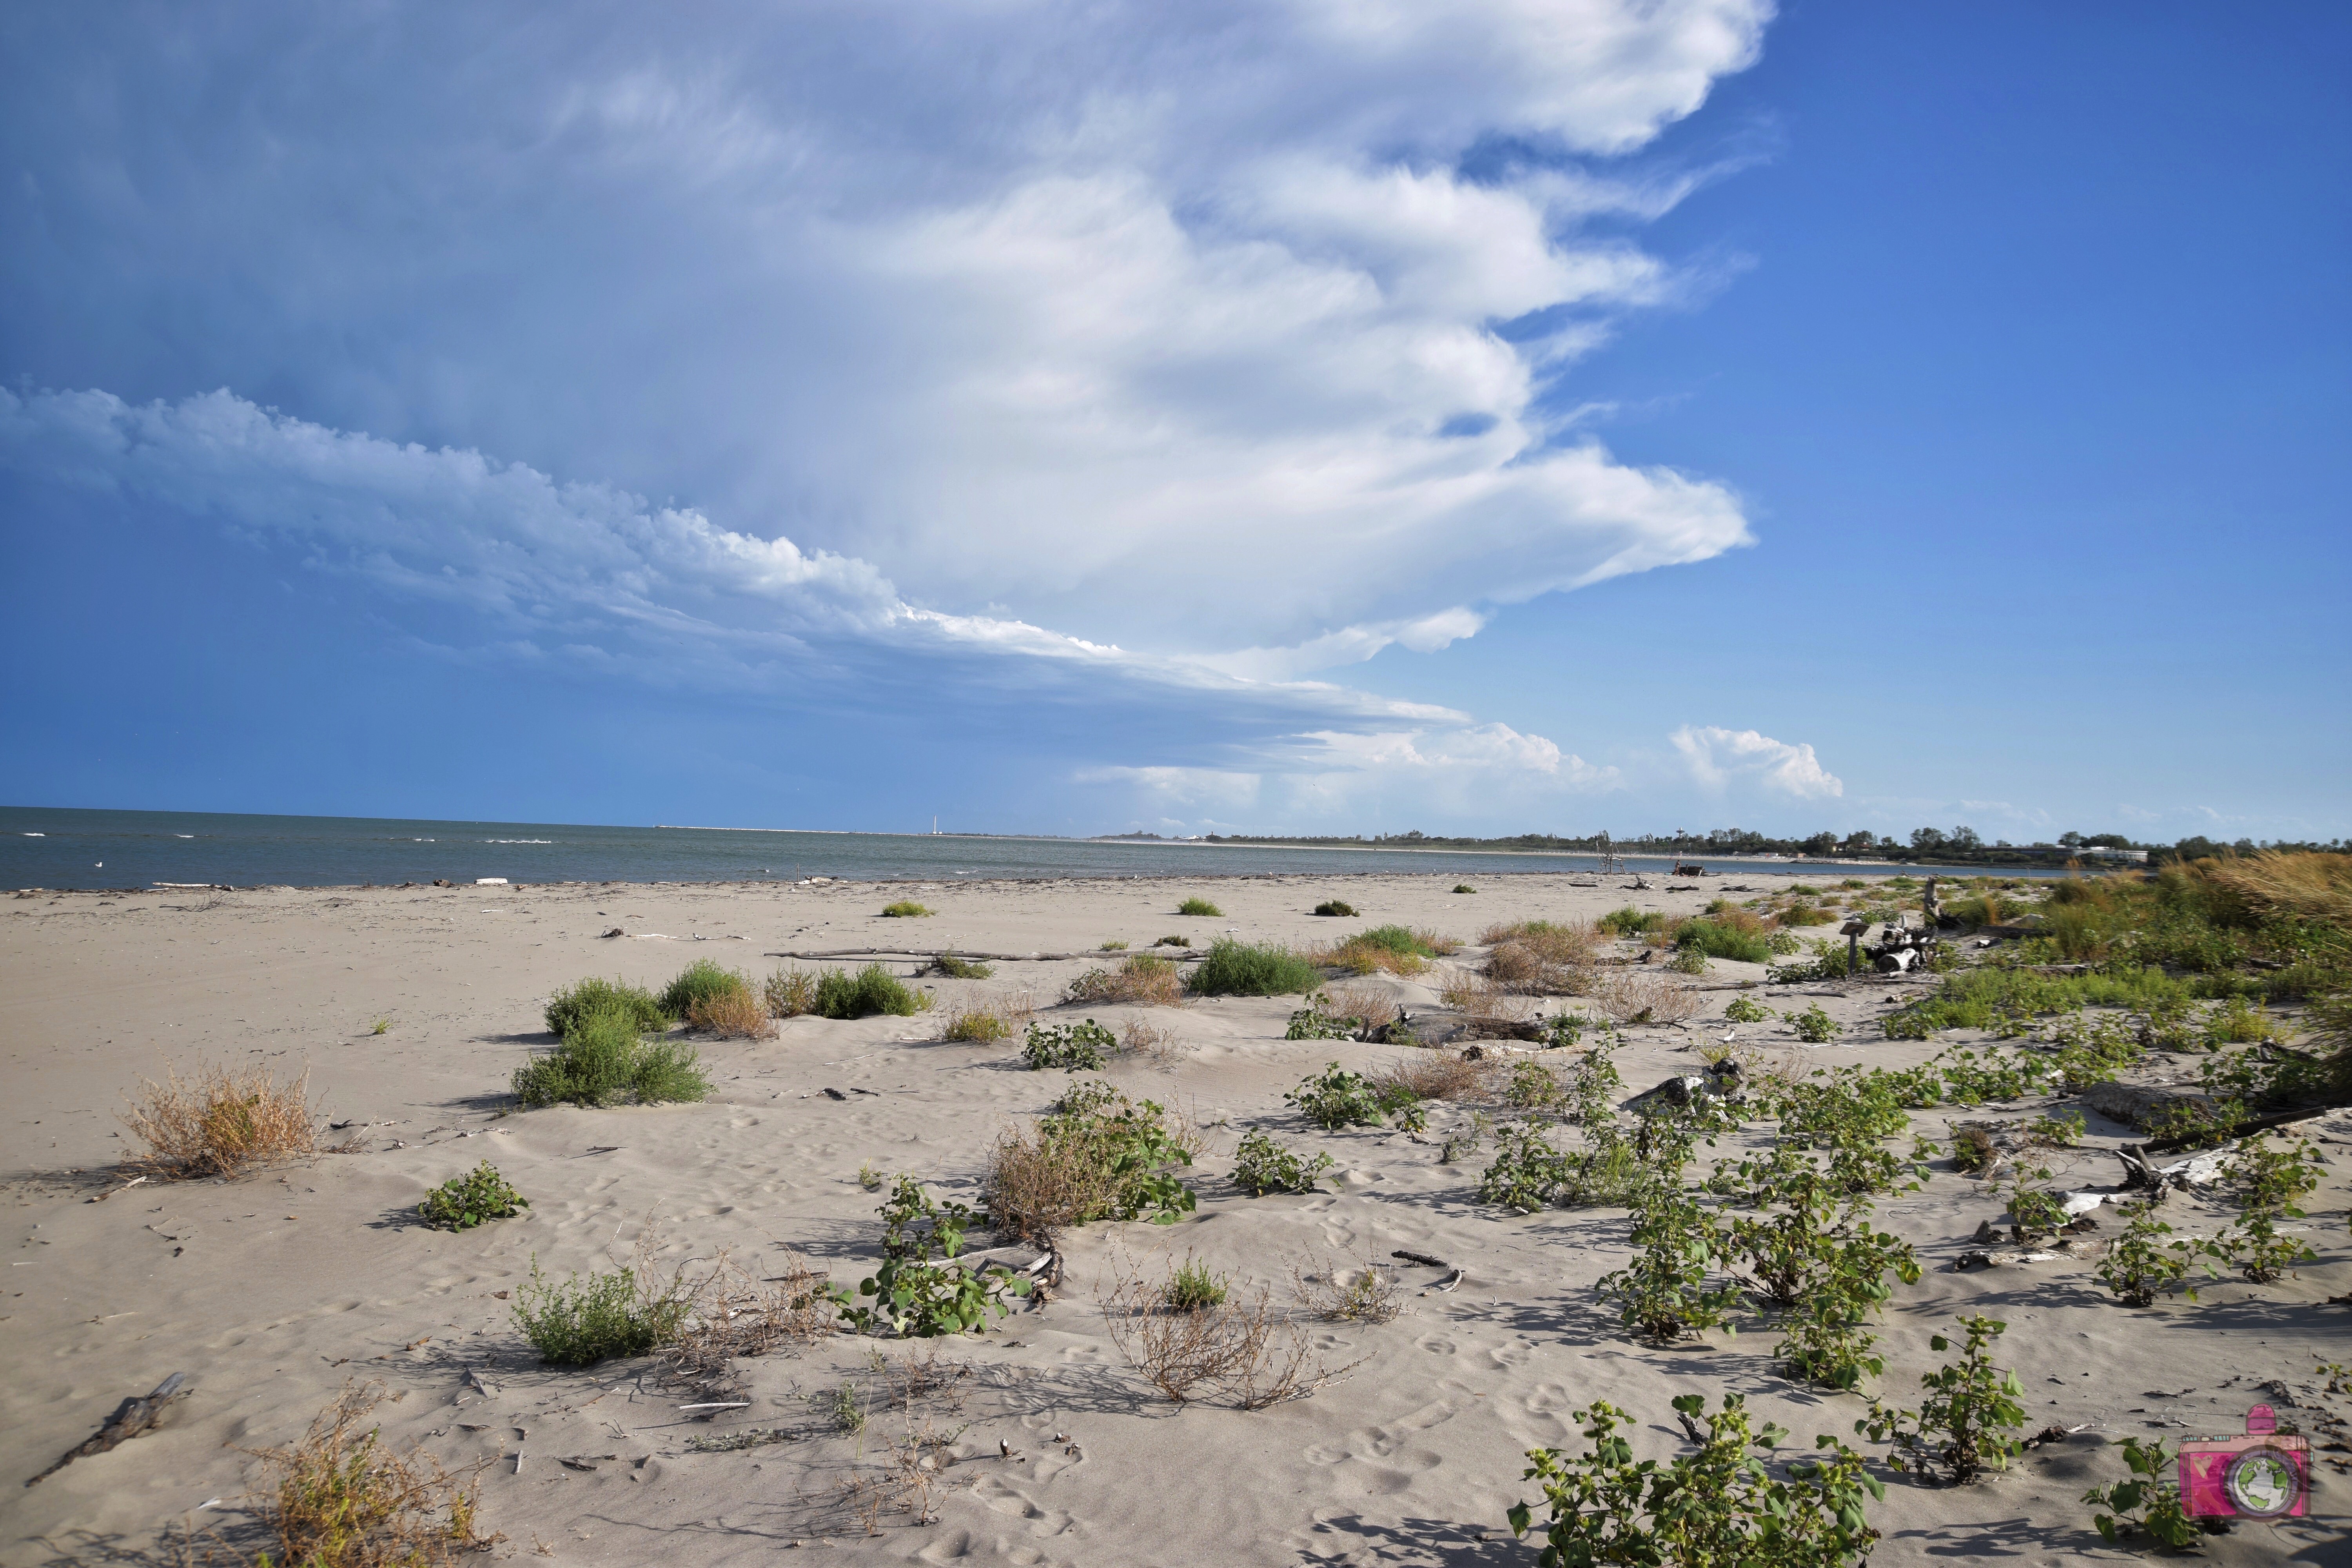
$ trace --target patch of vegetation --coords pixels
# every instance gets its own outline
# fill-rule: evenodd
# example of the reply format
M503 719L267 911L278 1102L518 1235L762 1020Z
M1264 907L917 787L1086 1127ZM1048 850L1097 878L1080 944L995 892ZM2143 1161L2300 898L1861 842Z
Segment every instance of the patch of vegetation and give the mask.
M932 958L930 967L932 972L948 978L970 980L983 980L991 978L993 973L992 965L982 963L964 960L951 953L943 952Z
M1707 957L1749 963L1768 963L1772 955L1768 938L1759 930L1750 931L1731 921L1702 918L1684 921L1675 931L1675 942L1678 950L1701 953Z
M1318 1152L1309 1160L1280 1145L1263 1132L1253 1131L1244 1136L1237 1146L1232 1179L1236 1186L1255 1198L1269 1192L1302 1194L1318 1190L1319 1176L1335 1163L1329 1154Z
M883 918L924 918L933 916L937 911L914 900L902 900L888 904L879 912Z
M2087 1490L2083 1500L2095 1506L2093 1522L2105 1541L2114 1544L2135 1535L2145 1535L2167 1551L2184 1551L2195 1547L2203 1524L2183 1508L2178 1479L2178 1454L2168 1451L2161 1437L2146 1442L2128 1435L2122 1440L2123 1457L2132 1479Z
M1192 939L1186 935L1166 935L1156 940L1152 945L1182 948L1190 948Z
M620 981L589 977L556 992L542 1013L549 1031L561 1037L591 1014L619 1010L629 1015L642 1034L659 1032L684 1016L683 1008L668 1014L647 990Z
M1383 1125L1391 1116L1402 1130L1417 1131L1426 1123L1419 1097L1400 1084L1379 1084L1332 1061L1318 1076L1305 1079L1284 1098L1317 1126L1332 1131L1354 1125Z
M482 1161L473 1172L449 1179L427 1195L418 1206L418 1215L431 1227L459 1231L517 1214L530 1205L488 1161Z
M476 1531L477 1489L448 1472L421 1444L402 1454L386 1446L370 1415L385 1395L381 1384L347 1384L334 1401L312 1421L303 1439L287 1447L247 1451L264 1464L259 1521L277 1539L277 1556L264 1551L256 1561L264 1568L273 1561L296 1568L447 1568L495 1543Z
M688 1009L688 1022L693 1028L725 1038L764 1038L776 1032L764 1001L753 994L748 984L697 1001Z
M2008 1325L1978 1313L1958 1319L1967 1334L1961 1360L1922 1376L1923 1398L1919 1412L1898 1411L1874 1399L1870 1415L1856 1422L1855 1430L1894 1447L1889 1461L1899 1470L1940 1473L1952 1485L1969 1484L1987 1467L2001 1468L2021 1447L2013 1433L2024 1425L2023 1389L2015 1373L1992 1367L1989 1348ZM1951 1349L1951 1342L1940 1334L1931 1337L1930 1348L1939 1352Z
M1110 939L1100 943L1098 951L1108 952L1123 952L1127 950L1129 944L1125 940Z
M1333 900L1319 902L1312 911L1316 916L1354 918L1358 912L1354 907L1341 900Z
M1740 1568L1848 1568L1865 1560L1879 1534L1865 1520L1865 1498L1884 1498L1884 1486L1869 1474L1863 1456L1827 1435L1817 1439L1816 1458L1770 1464L1787 1432L1773 1424L1753 1432L1740 1395L1734 1394L1718 1412L1708 1414L1703 1395L1684 1395L1671 1402L1683 1424L1695 1431L1703 1417L1707 1434L1696 1453L1635 1462L1632 1444L1618 1432L1630 1419L1625 1412L1603 1401L1575 1412L1590 1451L1569 1459L1554 1449L1529 1450L1526 1479L1538 1479L1550 1513L1542 1561L1546 1568L1604 1564L1738 1564ZM1516 1536L1534 1527L1531 1510L1522 1501L1507 1511Z
M1678 1185L1661 1184L1653 1188L1633 1215L1633 1242L1639 1250L1628 1266L1602 1277L1598 1289L1619 1301L1621 1321L1627 1330L1659 1346L1725 1322L1739 1296L1735 1287L1712 1282L1713 1265L1724 1256L1724 1238L1717 1215Z
M163 1083L142 1079L145 1090L119 1119L147 1149L128 1163L170 1178L231 1177L253 1165L310 1156L316 1152L317 1117L308 1098L308 1069L283 1083L263 1067L238 1068L205 1063L189 1082L170 1068Z
M1187 979L1187 988L1192 994L1266 996L1307 994L1319 987L1323 976L1316 968L1280 944L1249 944L1231 938L1215 941Z
M771 1016L780 1018L802 1016L816 1011L816 976L807 972L780 967L767 978L763 987L763 1000Z
M1738 1023L1762 1023L1775 1016L1774 1010L1745 995L1736 997L1727 1005L1724 1016L1727 1020Z
M2243 1205L2242 1215L2221 1241L2232 1263L2250 1283L2272 1283L2296 1264L2315 1261L2316 1254L2304 1239L2280 1232L2277 1221L2305 1217L2296 1204L2316 1186L2323 1172L2315 1151L2306 1138L2289 1142L2282 1133L2247 1139L2231 1163L2230 1176Z
M950 1016L942 1028L942 1039L972 1043L987 1043L1009 1037L1012 1032L1011 1025L1002 1013L992 1007L980 1006L962 1009Z
M1223 910L1212 901L1193 895L1180 902L1176 911L1179 915L1206 918L1223 918Z
M1360 1016L1339 1014L1331 1010L1335 1005L1328 992L1318 990L1308 996L1307 1005L1291 1013L1283 1038L1290 1041L1343 1039L1354 1039L1363 1029L1366 1022Z
M1228 1298L1228 1285L1224 1277L1213 1274L1205 1265L1196 1262L1189 1251L1184 1262L1172 1272L1164 1287L1162 1300L1169 1308L1177 1311L1196 1311L1219 1305Z
M992 1153L984 1188L991 1222L1000 1232L1040 1239L1063 1227L1102 1220L1147 1219L1167 1225L1195 1207L1195 1196L1177 1174L1177 1168L1190 1165L1198 1140L1155 1101L1134 1101L1105 1080L1076 1083L1032 1130L1003 1131Z
M580 1021L551 1054L530 1060L514 1073L511 1088L526 1109L567 1102L597 1109L626 1100L644 1104L699 1101L708 1096L710 1085L700 1070L698 1054L690 1045L641 1036L635 1013L619 1010L591 1015Z
M753 989L747 975L729 969L707 958L691 963L665 990L658 1001L659 1009L670 1020L686 1019L696 1005L735 993L749 998Z
M676 1340L690 1310L691 1294L677 1275L664 1281L647 1266L604 1274L571 1275L560 1285L548 1280L532 1255L530 1281L516 1289L512 1313L522 1332L544 1363L553 1365L587 1365L609 1359L646 1354Z
M1475 894L1478 889L1467 884L1457 884L1452 889L1452 893L1457 895L1465 895Z
M1117 1037L1108 1028L1088 1018L1081 1023L1046 1026L1032 1023L1026 1031L1023 1057L1032 1070L1060 1069L1069 1071L1099 1069L1118 1048Z
M2195 1288L2184 1284L2190 1268L2200 1263L2209 1276L2216 1272L2205 1258L2219 1254L2211 1242L2198 1240L2164 1241L2173 1234L2171 1227L2155 1217L2153 1205L2144 1200L2125 1209L2130 1217L2124 1230L2101 1258L2096 1269L2097 1277L2122 1304L2141 1309L2153 1304L2158 1293L2179 1286L2189 1299L2196 1300Z
M1071 983L1065 994L1065 1002L1082 1004L1124 1004L1146 1005L1179 1005L1183 994L1182 978L1176 963L1146 952L1127 958L1114 970L1091 969Z
M968 1205L951 1201L943 1205L931 1198L914 1179L901 1174L878 1212L884 1222L883 1261L874 1275L860 1281L857 1295L873 1300L870 1307L843 1301L842 1317L862 1332L887 1331L909 1339L985 1331L992 1315L1001 1317L1010 1310L1006 1298L1028 1295L1031 1281L998 1266L971 1271L955 1265L973 1214Z
M1545 1110L1559 1105L1567 1099L1567 1091L1551 1068L1539 1062L1523 1060L1513 1064L1504 1097L1507 1103L1522 1110Z
M1811 1043L1825 1043L1835 1039L1841 1032L1841 1026L1815 1002L1801 1013L1783 1013L1782 1017L1790 1024L1800 1039Z
M906 985L879 962L868 963L854 973L833 967L820 973L815 984L814 1011L825 1018L849 1020L879 1015L908 1016L928 1007L929 999Z
M1659 910L1645 911L1629 905L1601 915L1595 923L1601 930L1620 937L1633 937L1664 930L1669 923L1668 917Z

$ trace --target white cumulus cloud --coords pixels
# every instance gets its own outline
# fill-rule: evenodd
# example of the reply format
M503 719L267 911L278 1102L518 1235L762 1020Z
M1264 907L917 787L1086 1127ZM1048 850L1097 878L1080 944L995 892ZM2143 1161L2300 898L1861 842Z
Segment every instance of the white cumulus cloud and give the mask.
M1833 798L1843 795L1843 783L1822 767L1811 744L1784 742L1750 730L1685 726L1669 737L1693 779L1703 789L1719 793L1736 783L1753 783L1769 791L1801 799Z

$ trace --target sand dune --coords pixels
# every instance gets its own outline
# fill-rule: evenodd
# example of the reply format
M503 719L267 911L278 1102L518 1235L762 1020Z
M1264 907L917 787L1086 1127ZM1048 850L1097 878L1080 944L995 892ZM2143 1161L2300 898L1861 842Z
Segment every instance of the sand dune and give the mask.
M1342 895L1365 915L1472 937L1492 921L1591 916L1627 900L1688 914L1711 896L1525 875L1453 895L1451 878L1383 877L892 887L940 910L925 921L882 921L874 887L578 887L43 896L0 903L0 1018L5 1025L12 1227L0 1420L14 1471L30 1477L175 1370L194 1386L159 1429L10 1494L0 1553L7 1563L166 1562L173 1533L210 1527L235 1542L256 1465L239 1450L291 1441L351 1376L382 1381L385 1436L483 1469L484 1516L504 1555L583 1564L761 1561L790 1543L839 1562L1164 1564L1532 1563L1504 1524L1529 1447L1580 1447L1570 1412L1598 1397L1633 1411L1647 1451L1677 1452L1672 1396L1738 1391L1808 1447L1816 1431L1850 1437L1864 1400L1793 1386L1771 1369L1769 1330L1653 1349L1625 1338L1593 1282L1627 1255L1623 1214L1603 1208L1506 1216L1474 1197L1484 1159L1439 1160L1469 1108L1437 1105L1425 1133L1304 1128L1281 1096L1328 1061L1374 1068L1396 1047L1281 1038L1294 998L1205 1001L1157 1015L1176 1030L1180 1060L1119 1059L1105 1076L1204 1124L1197 1214L1175 1226L1097 1224L1068 1233L1061 1291L987 1333L911 1345L846 1336L739 1363L749 1407L707 1417L641 1361L563 1372L540 1367L509 1319L510 1293L530 1272L606 1268L647 1236L666 1259L807 1258L846 1285L873 1266L880 1230L862 1166L971 1199L997 1131L1047 1108L1064 1075L1023 1070L1016 1046L940 1044L937 1016L788 1021L773 1040L699 1042L718 1092L704 1105L510 1113L509 1074L545 1037L539 1011L555 986L593 973L658 985L695 956L765 973L777 951L867 947L1066 952L1171 932L1308 942L1363 924L1309 916L1318 898ZM1927 1269L1891 1304L1881 1390L1913 1404L1932 1334L1970 1310L2001 1315L2033 1424L2083 1429L1974 1488L1948 1491L1894 1479L1874 1562L2124 1560L2092 1531L2083 1488L2124 1474L2105 1442L2231 1433L2257 1399L2315 1427L2326 1411L2314 1363L2352 1360L2345 1214L2352 1117L2322 1123L2330 1175L2305 1224L2323 1262L2269 1288L2226 1281L2141 1312L2113 1306L2078 1258L1957 1272L1951 1265L2001 1202L1940 1161L1927 1188L1881 1205ZM1276 1286L1402 1247L1462 1266L1457 1290L1419 1295L1438 1271L1407 1266L1402 1314L1381 1324L1314 1323L1317 1354L1361 1365L1310 1397L1256 1412L1158 1401L1113 1349L1094 1299L1115 1269L1192 1253L1223 1274ZM121 1184L121 1095L142 1075L205 1058L309 1068L325 1109L359 1149L234 1180ZM905 1419L875 1397L910 1352L956 1370L917 1413L956 1435L933 1479L934 1523L886 1510L872 1535L844 1485L872 1470ZM2214 1563L2346 1562L2347 1478L2326 1452L2312 1521L2214 1540ZM1333 1191L1250 1200L1227 1180L1234 1143L1253 1124L1335 1157ZM413 1222L426 1190L486 1157L532 1200L527 1215L454 1236ZM1630 1089L1693 1068L1733 991L1713 988L1690 1027L1633 1027L1620 1060ZM1742 1038L1825 1062L1908 1065L1953 1042L1885 1042L1873 1028L1804 1048L1780 1025L1744 1025ZM1050 1001L1088 961L1007 962L990 982L926 981L943 1001L1022 986ZM2094 1117L2084 1148L2057 1156L2059 1185L2111 1186L2124 1129ZM1798 989L1851 1025L1930 983L1906 979ZM861 1436L835 1431L823 1410L846 1383L873 1408ZM785 1427L791 1439L734 1452L693 1452L689 1438ZM2210 1234L2222 1211L2181 1195L2172 1223ZM1436 1002L1428 977L1379 981L1412 1006ZM1223 904L1217 921L1170 912L1194 889ZM1760 967L1720 963L1702 984L1762 978Z

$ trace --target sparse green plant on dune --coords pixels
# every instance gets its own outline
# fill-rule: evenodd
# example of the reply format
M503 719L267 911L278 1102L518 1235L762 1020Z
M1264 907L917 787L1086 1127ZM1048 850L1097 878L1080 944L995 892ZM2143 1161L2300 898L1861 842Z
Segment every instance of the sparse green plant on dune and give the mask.
M878 1015L908 1016L928 1007L929 997L908 987L879 963L871 963L853 973L837 968L821 971L815 984L814 1011L825 1018L848 1020Z
M2124 1460L2132 1479L2087 1490L2083 1500L2102 1511L2095 1511L2093 1521L2104 1539L2113 1544L2135 1534L2145 1534L2168 1552L2194 1548L2203 1521L2187 1513L2181 1502L2178 1475L2178 1454L2168 1451L2161 1437L2144 1442L2135 1436L2125 1436L2122 1445Z
M597 1108L629 1099L644 1104L699 1101L710 1090L693 1047L667 1039L642 1036L635 1013L616 1007L582 1018L551 1053L531 1059L515 1072L511 1086L525 1108L565 1102Z
M649 991L620 981L589 977L556 992L543 1012L549 1031L561 1038L589 1014L625 1011L642 1033L656 1033L685 1016L683 1007L668 1015Z
M935 956L931 962L931 968L934 973L949 978L973 980L984 980L992 977L994 969L989 964L962 959L952 953L944 952Z
M696 1005L726 994L739 993L748 996L753 992L748 976L707 959L694 961L671 983L659 998L659 1009L670 1020L686 1019Z
M1631 937L1664 930L1668 923L1668 917L1657 910L1644 911L1631 906L1626 906L1601 916L1595 923L1601 931L1621 937Z
M1725 1008L1725 1016L1727 1020L1738 1023L1759 1023L1767 1021L1775 1016L1774 1011L1748 996L1736 996Z
M1458 884L1451 889L1454 894L1458 895L1475 894L1478 889L1467 884Z
M1969 1484L1986 1468L2002 1468L2021 1447L2013 1433L2024 1425L2023 1388L2015 1373L1992 1366L1989 1349L2008 1325L1978 1313L1958 1319L1967 1335L1961 1360L1922 1376L1923 1402L1917 1413L1896 1409L1874 1399L1870 1414L1855 1422L1855 1432L1893 1446L1890 1460L1896 1469L1937 1473L1952 1485ZM1939 1333L1929 1340L1933 1351L1950 1350L1952 1342Z
M1223 911L1216 904L1203 898L1193 896L1187 898L1179 904L1176 912L1181 915L1203 918L1223 918Z
M1237 1145L1232 1179L1237 1187L1255 1197L1270 1192L1302 1194L1317 1190L1321 1173L1334 1163L1329 1154L1318 1152L1310 1160L1281 1146L1263 1132L1253 1131L1245 1134Z
M1695 919L1685 921L1675 930L1675 938L1677 950L1698 952L1707 957L1758 963L1768 963L1772 955L1769 941L1759 923L1750 930L1728 914L1719 919Z
M1029 1295L1031 1281L1000 1267L969 1270L957 1264L972 1215L970 1206L958 1202L938 1203L911 1178L901 1174L879 1211L885 1225L882 1262L874 1275L860 1281L858 1296L873 1299L870 1307L843 1302L842 1317L862 1331L894 1333L906 1339L985 1331L992 1316L1002 1317L1011 1310L1006 1298Z
M1354 917L1358 911L1350 905L1342 900L1332 900L1318 903L1313 911L1314 915L1328 917Z
M884 907L880 913L883 918L924 918L933 916L936 911L914 900L901 900L893 902Z
M1739 1292L1730 1284L1713 1282L1714 1267L1725 1256L1724 1237L1717 1216L1676 1184L1662 1182L1653 1185L1633 1215L1633 1240L1639 1251L1626 1267L1601 1277L1598 1288L1619 1301L1621 1321L1628 1330L1655 1344L1665 1345L1683 1336L1727 1322Z
M1027 1030L1023 1053L1024 1061L1034 1071L1055 1068L1070 1071L1100 1068L1118 1048L1117 1039L1110 1030L1089 1018L1081 1023L1045 1026L1032 1022Z
M2178 1286L2192 1300L2196 1299L2196 1289L2184 1283L2192 1266L2201 1266L2209 1276L2216 1273L2209 1258L2220 1255L2220 1249L2208 1239L2165 1240L2174 1235L2171 1227L2155 1217L2152 1205L2144 1200L2125 1209L2129 1217L2125 1229L2100 1258L2095 1273L2121 1304L2142 1309L2153 1305L2158 1293Z
M511 1312L528 1341L549 1365L586 1365L608 1359L645 1354L675 1340L691 1310L693 1292L677 1271L664 1279L641 1254L637 1267L606 1274L570 1275L561 1285L548 1280L532 1256L530 1282L517 1288Z
M1206 956L1194 966L1185 986L1192 994L1264 996L1307 994L1322 984L1321 972L1286 948L1276 944L1253 944L1224 938L1213 943Z
M1379 1084L1332 1061L1323 1073L1303 1081L1284 1098L1316 1125L1332 1131L1352 1125L1382 1125L1391 1117L1400 1128L1415 1131L1424 1125L1425 1117L1419 1096L1400 1083Z
M460 1231L514 1215L530 1205L487 1160L472 1172L451 1179L431 1192L418 1206L418 1215L429 1226Z
M1171 1223L1195 1207L1195 1196L1176 1173L1199 1148L1196 1134L1152 1100L1134 1101L1104 1079L1074 1083L1053 1110L1030 1130L1007 1129L992 1151L983 1190L992 1224L1002 1233L1042 1239L1065 1227L1106 1219Z
M1178 1311L1196 1311L1221 1304L1227 1299L1228 1287L1224 1277L1212 1274L1206 1266L1197 1262L1189 1251L1183 1263L1171 1274L1163 1291L1163 1300L1168 1307Z
M770 1016L780 1018L797 1016L814 1012L816 1005L816 976L808 972L780 967L768 977L763 987L763 998Z

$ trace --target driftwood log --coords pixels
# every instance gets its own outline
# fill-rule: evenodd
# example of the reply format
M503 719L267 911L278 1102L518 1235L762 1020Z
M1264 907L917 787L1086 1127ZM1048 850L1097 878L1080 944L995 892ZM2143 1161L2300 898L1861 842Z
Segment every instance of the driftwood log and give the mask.
M25 1482L27 1489L79 1458L104 1452L155 1426L166 1405L181 1395L185 1379L184 1373L174 1373L146 1396L126 1398L97 1433L75 1448L70 1449L47 1469Z

